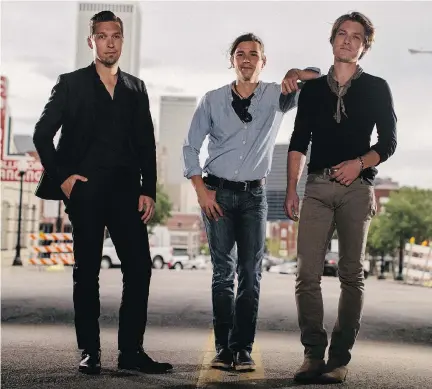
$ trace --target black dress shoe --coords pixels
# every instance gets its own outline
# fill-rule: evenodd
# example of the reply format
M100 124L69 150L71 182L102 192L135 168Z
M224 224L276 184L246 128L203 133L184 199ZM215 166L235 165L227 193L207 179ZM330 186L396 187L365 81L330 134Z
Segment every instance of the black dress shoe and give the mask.
M231 351L227 348L223 348L219 350L219 351L210 363L211 367L215 368L230 369L233 363L233 355Z
M241 351L235 353L234 356L234 364L235 370L240 371L252 371L256 370L256 366L255 363L251 357L250 353L246 350L239 350Z
M100 350L96 351L90 351L84 350L82 353L82 358L79 365L79 371L86 374L100 374L101 368L101 354Z
M168 363L162 363L155 361L146 354L142 348L134 352L128 351L120 351L118 361L118 368L128 370L135 370L146 373L151 374L158 374L165 373L173 369L172 365Z

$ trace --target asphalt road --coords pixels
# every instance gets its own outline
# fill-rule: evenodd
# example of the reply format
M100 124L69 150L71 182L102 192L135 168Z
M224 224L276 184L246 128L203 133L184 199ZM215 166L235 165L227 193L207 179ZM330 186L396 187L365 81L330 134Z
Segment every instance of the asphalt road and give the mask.
M121 289L121 272L117 269L103 270L100 277L102 309L101 324L103 373L97 377L84 376L77 372L79 353L76 348L73 320L71 268L49 272L26 268L2 268L2 388L89 388L162 388L181 389L204 388L278 388L299 387L320 388L316 385L302 386L292 382L293 373L302 361L302 348L300 344L294 295L294 276L265 273L263 278L257 337L253 355L258 367L257 372L241 374L208 369L208 362L215 355L211 327L210 271L177 271L160 270L153 273L149 306L149 321L145 341L145 349L152 357L173 363L176 369L170 374L153 376L141 374L127 374L116 370L116 332ZM390 280L367 279L365 305L361 331L354 349L347 383L338 386L350 388L391 389L432 388L432 289L397 284ZM336 317L339 286L337 278L324 277L323 282L326 327L330 332Z

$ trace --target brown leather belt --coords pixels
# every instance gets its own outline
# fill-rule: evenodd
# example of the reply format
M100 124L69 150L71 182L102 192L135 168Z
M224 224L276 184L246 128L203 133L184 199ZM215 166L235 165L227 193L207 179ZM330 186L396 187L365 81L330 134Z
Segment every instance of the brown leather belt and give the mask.
M326 176L330 176L337 171L337 169L329 168L325 168L321 169L318 169L310 172L309 174L314 174Z
M242 191L244 192L256 188L263 186L265 183L265 178L259 180L247 181L232 181L228 180L212 175L207 176L203 177L204 182L209 185L215 187L223 189L227 189L235 191Z

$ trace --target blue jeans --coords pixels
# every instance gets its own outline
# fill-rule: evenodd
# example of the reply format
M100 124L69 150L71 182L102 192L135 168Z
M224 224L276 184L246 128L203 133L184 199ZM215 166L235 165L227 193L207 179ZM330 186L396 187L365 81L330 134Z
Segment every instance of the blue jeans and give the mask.
M212 289L213 319L216 351L222 348L228 348L234 352L244 349L251 353L255 335L260 291L261 270L265 244L265 232L268 206L264 186L244 192L239 192L207 186L211 190L216 190L216 200L225 214L218 221L210 220L203 212L203 217L207 234L213 268ZM237 298L234 297L234 284L236 271L238 276L238 283Z

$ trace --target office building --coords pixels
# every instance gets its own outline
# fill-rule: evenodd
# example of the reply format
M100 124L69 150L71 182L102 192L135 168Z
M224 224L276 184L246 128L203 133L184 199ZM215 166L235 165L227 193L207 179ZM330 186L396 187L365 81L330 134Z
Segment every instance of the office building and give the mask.
M140 66L140 48L141 18L138 3L133 2L111 3L90 3L80 2L78 5L78 18L76 56L76 68L82 68L88 66L93 60L92 50L88 47L87 38L90 33L89 26L89 22L92 16L99 12L106 10L112 11L116 16L120 17L123 23L124 35L124 41L122 54L119 63L120 68L124 71L133 75L139 78Z
M267 196L269 209L268 210L268 220L271 221L283 220L287 219L283 209L287 184L287 155L289 144L277 144L274 149L271 172L269 174L267 178ZM307 163L309 162L310 154L310 150L307 155L307 161L297 187L297 191L301 201L304 196L307 174Z
M183 174L183 159L182 146L189 130L190 124L197 105L197 101L196 97L177 96L161 96L160 104L159 135L158 147L163 153L165 162L163 176L161 179L165 184L179 184L185 181Z

